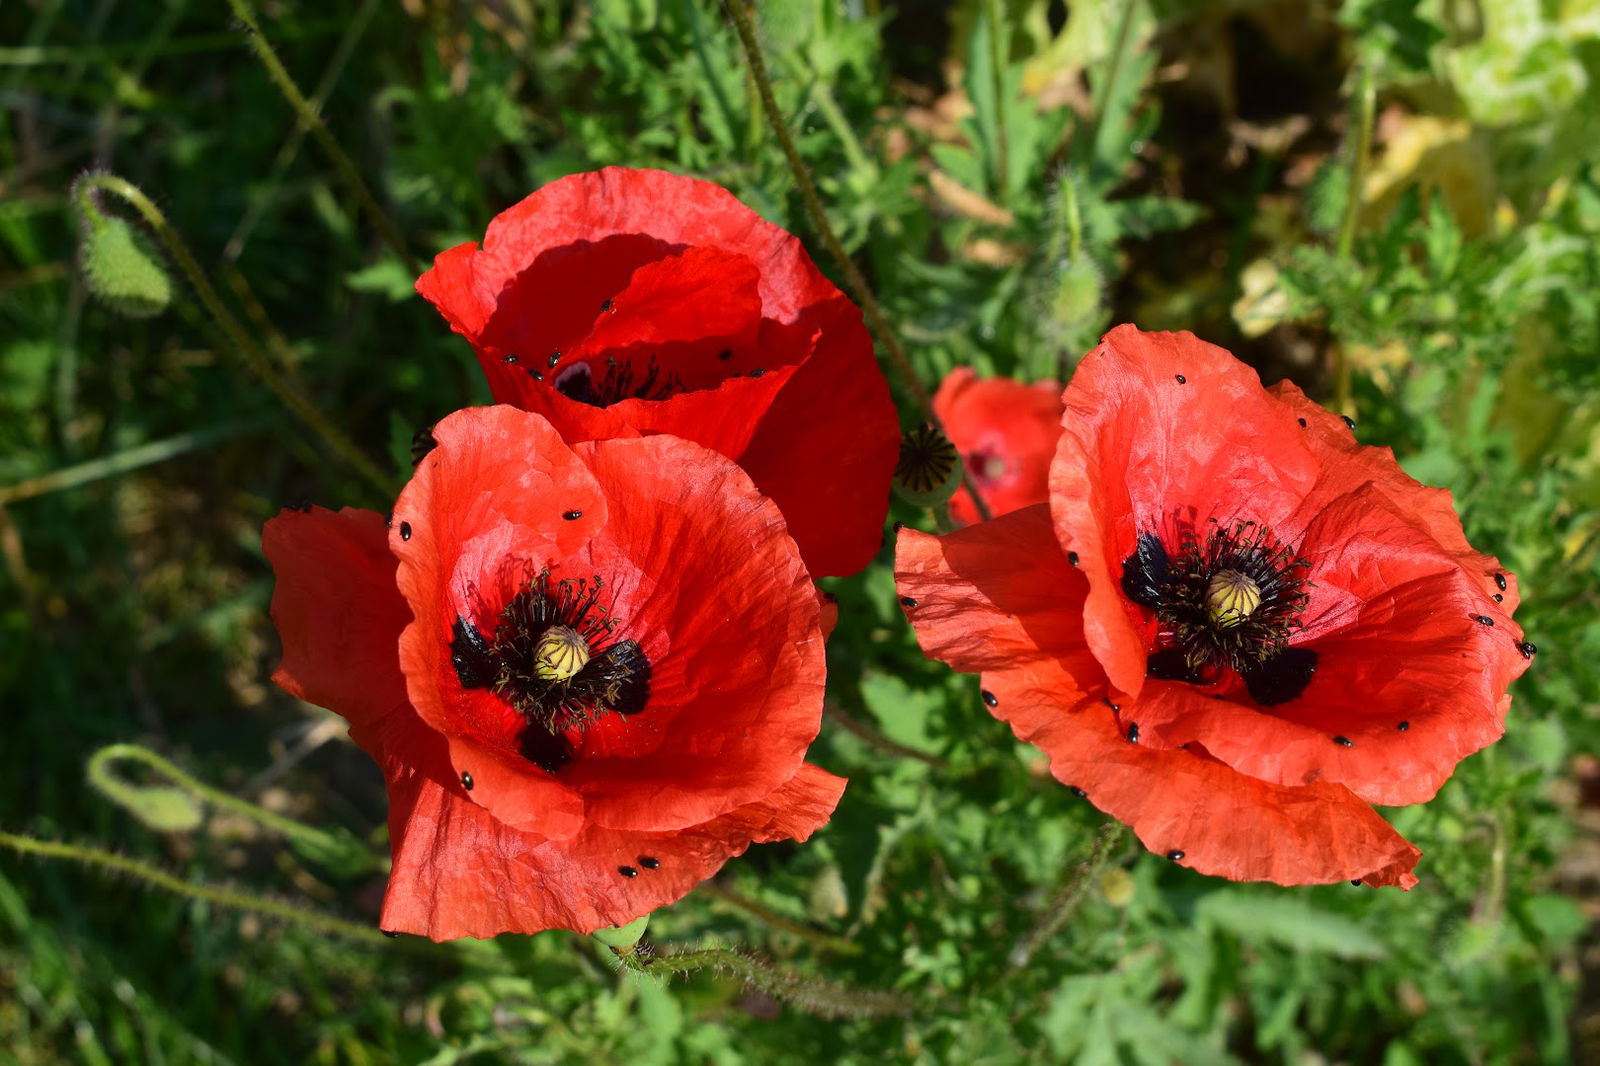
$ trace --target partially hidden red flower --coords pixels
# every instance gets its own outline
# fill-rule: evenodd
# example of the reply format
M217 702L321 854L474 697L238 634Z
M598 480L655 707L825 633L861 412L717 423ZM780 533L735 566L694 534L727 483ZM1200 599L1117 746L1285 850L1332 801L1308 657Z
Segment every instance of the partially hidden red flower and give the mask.
M262 543L279 579L271 609L285 648L275 679L290 693L348 717L353 739L380 763L387 781L393 867L380 919L384 929L442 939L563 928L584 932L625 923L681 896L753 842L806 837L829 818L845 782L803 761L821 718L824 665L818 599L777 509L731 461L692 443L664 435L568 445L537 415L502 406L458 411L433 428L434 446L400 496L391 519L361 510L287 512L267 523Z
M658 171L613 167L554 180L492 220L481 245L470 243L446 250L416 287L474 347L495 399L544 416L569 442L663 433L690 439L737 461L780 507L813 575L846 575L862 568L879 547L900 434L896 413L858 309L819 272L795 237L762 219L716 184Z
M992 517L1047 501L1049 470L1061 432L1061 386L1053 380L1025 383L1002 377L980 379L970 367L957 367L942 380L932 403L948 437L959 452ZM978 513L964 485L949 501L953 521L964 526L978 520Z
M1123 325L1084 359L1065 392L1064 433L1050 471L1050 501L940 538L905 530L899 537L896 575L924 651L961 671L982 673L983 701L1022 738L1048 753L1053 776L1134 829L1146 846L1205 874L1286 885L1351 880L1410 888L1419 852L1371 808L1428 801L1462 758L1501 736L1511 683L1534 653L1511 616L1519 600L1515 578L1467 544L1448 492L1419 485L1401 471L1388 449L1359 446L1348 423L1311 402L1291 383L1263 390L1255 373L1223 350L1185 334L1147 334Z

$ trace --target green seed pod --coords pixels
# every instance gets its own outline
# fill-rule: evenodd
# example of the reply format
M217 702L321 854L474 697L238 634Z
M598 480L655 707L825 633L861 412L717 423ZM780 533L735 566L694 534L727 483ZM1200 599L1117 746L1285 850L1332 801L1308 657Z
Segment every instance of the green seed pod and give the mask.
M952 497L961 481L960 458L955 447L945 435L931 424L922 424L903 436L893 482L896 495L916 507L936 507L944 504Z
M1350 184L1349 168L1337 157L1329 157L1318 170L1305 190L1303 205L1305 219L1311 229L1324 237L1330 237L1338 230L1349 194Z
M159 314L169 306L173 294L171 281L157 254L145 236L124 220L111 215L85 220L80 247L83 273L91 292L113 311L132 317L149 317Z

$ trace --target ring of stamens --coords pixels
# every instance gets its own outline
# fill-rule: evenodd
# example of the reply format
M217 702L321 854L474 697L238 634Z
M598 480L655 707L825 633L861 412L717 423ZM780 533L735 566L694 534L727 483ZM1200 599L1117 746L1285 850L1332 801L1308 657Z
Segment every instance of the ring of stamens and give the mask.
M492 635L487 636L468 620L458 616L452 630L452 661L463 688L486 688L518 713L525 722L520 738L521 754L546 770L555 771L573 759L576 750L566 732L584 728L611 712L629 716L644 711L650 692L651 665L636 640L612 640L619 623L599 601L604 585L599 576L551 580L548 567L519 589L501 610Z

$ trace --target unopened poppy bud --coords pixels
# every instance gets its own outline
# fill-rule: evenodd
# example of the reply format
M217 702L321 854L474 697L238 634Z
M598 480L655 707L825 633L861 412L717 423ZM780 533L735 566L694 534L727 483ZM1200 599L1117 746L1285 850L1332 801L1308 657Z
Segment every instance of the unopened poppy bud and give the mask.
M84 277L91 292L112 310L131 317L149 317L162 313L172 301L172 284L164 266L144 235L125 220L111 215L84 219L80 250Z
M598 929L592 934L595 939L619 954L627 954L645 934L649 920L649 913L625 925Z
M566 681L578 674L590 660L590 651L587 641L576 631L566 626L550 627L538 640L534 650L534 672L538 678L549 681Z
M1206 590L1206 604L1208 616L1215 625L1226 628L1238 625L1251 615L1261 603L1261 591L1257 583L1247 575L1231 569L1219 570L1211 577Z
M925 423L902 436L894 480L895 492L907 502L917 507L937 507L947 502L960 484L960 457L954 445L940 430L930 423Z

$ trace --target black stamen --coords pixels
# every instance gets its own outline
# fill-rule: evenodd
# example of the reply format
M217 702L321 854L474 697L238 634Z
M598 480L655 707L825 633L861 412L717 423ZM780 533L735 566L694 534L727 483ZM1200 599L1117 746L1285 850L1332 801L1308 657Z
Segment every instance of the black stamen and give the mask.
M1170 580L1169 558L1159 538L1150 533L1139 533L1135 552L1124 561L1124 572L1121 582L1125 595L1136 603L1154 609L1160 607L1164 601L1162 591Z

